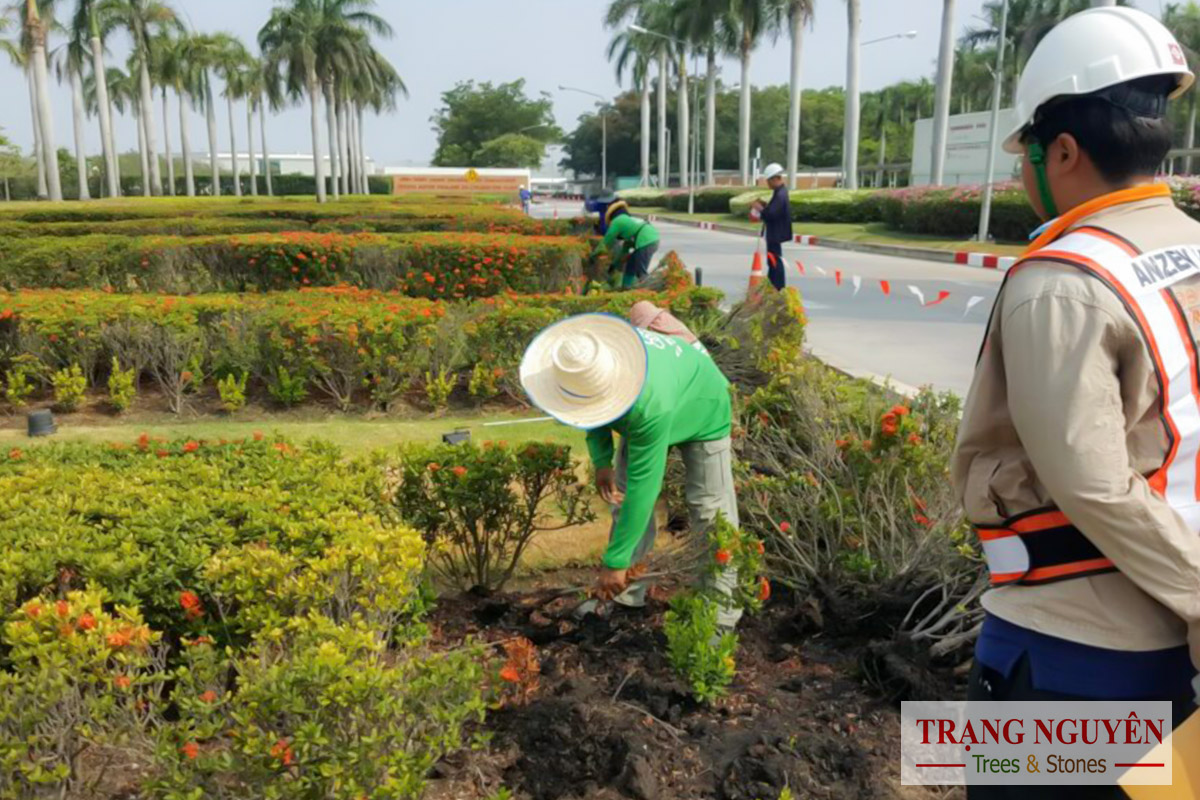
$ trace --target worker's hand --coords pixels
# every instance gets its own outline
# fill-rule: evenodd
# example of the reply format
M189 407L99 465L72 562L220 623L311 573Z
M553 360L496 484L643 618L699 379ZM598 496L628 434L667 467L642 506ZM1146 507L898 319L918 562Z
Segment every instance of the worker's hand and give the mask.
M600 568L594 590L596 597L607 601L624 591L627 585L627 569L612 569L605 567Z
M752 201L752 207L760 211L765 208L765 204L760 200L756 200Z
M610 467L596 470L596 487L602 499L611 505L617 505L623 501L624 495L618 487L615 468Z

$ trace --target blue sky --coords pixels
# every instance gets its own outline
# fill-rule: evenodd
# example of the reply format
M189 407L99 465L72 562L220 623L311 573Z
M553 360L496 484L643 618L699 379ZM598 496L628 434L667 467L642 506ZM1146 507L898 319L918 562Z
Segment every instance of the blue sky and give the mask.
M558 123L569 130L593 102L583 95L557 92L557 85L571 85L608 95L620 89L604 53L612 33L601 26L606 0L379 0L379 11L397 29L395 38L380 45L403 76L412 94L393 115L367 120L367 152L379 164L427 163L436 143L429 119L439 104L441 93L462 79L507 81L525 77L530 91L552 93ZM888 41L863 49L863 89L934 74L942 0L863 0L863 40L916 29L917 38ZM818 87L844 84L846 12L844 0L817 0L815 24L805 40L804 85ZM205 31L229 31L252 43L274 4L270 0L174 0L193 28ZM26 149L32 141L28 97L22 74L6 63L0 66L0 126L9 138ZM271 118L268 129L273 152L309 152L307 110L294 109ZM785 36L776 43L764 42L754 56L750 77L757 86L788 81L790 50ZM53 87L57 144L71 147L70 99L66 87ZM975 24L984 0L958 0L957 24L961 31ZM118 137L122 151L136 145L136 130L127 119L119 122ZM723 62L723 78L730 83L740 80L737 61ZM90 152L99 151L97 125L90 121L86 129ZM114 60L123 62L128 44L119 38L111 43ZM202 119L194 115L192 144L203 143ZM1138 0L1139 7L1157 14L1160 0ZM223 102L219 111L223 149L228 141ZM244 141L245 111L236 109L239 139ZM173 107L171 120L174 149L178 150L177 112Z

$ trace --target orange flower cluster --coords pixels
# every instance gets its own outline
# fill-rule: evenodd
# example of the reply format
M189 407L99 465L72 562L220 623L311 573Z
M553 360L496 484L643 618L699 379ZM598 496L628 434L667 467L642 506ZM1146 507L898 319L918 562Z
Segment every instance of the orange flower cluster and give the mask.
M189 621L194 621L204 616L204 610L200 598L193 591L182 591L179 596L179 602L181 606L185 611L185 615Z

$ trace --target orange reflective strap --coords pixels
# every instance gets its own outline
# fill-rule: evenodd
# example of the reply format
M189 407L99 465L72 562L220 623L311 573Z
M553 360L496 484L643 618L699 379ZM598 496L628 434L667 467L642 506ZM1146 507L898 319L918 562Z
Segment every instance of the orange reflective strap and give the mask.
M1065 213L1053 221L1051 225L1029 245L1023 256L1027 256L1044 247L1058 238L1081 220L1107 208L1123 204L1159 197L1170 197L1171 191L1168 185L1155 183L1137 186L1100 196L1078 206Z

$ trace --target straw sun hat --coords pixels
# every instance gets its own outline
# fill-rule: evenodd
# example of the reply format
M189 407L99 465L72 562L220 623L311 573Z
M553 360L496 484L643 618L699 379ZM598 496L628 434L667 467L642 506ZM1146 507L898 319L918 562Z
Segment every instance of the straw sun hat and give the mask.
M527 348L520 369L521 383L534 405L564 424L586 430L598 428L616 421L626 414L638 399L646 382L648 359L646 345L637 330L626 320L611 314L589 313L568 318L544 329Z

